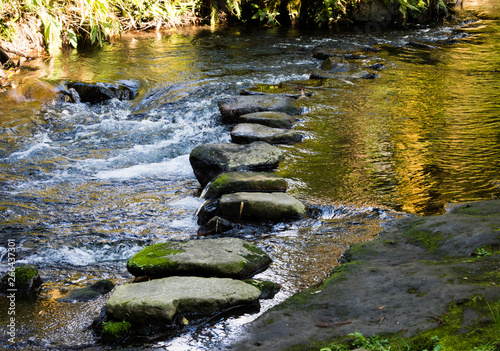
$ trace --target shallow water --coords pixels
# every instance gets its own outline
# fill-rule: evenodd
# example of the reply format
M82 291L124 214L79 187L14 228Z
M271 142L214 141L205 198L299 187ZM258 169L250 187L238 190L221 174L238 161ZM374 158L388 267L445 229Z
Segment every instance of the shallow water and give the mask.
M13 103L4 102L0 117L0 258L0 272L7 271L6 250L8 238L16 241L17 263L36 263L46 283L37 302L16 302L17 345L10 344L4 332L9 318L2 312L0 344L8 349L103 349L88 326L99 313L107 297L88 303L61 303L54 299L105 277L119 284L130 281L124 262L148 243L197 238L195 213L202 202L198 197L199 187L189 164L188 154L195 145L208 142L229 142L229 127L221 124L216 101L245 89L277 93L296 93L298 85L314 95L297 101L303 112L295 128L305 136L303 143L281 147L286 159L276 171L289 179L289 193L312 205L318 213L314 218L292 223L250 227L231 233L262 246L274 260L269 269L257 275L281 284L284 288L274 299L261 302L261 313L296 292L323 281L348 246L373 238L390 219L410 214L432 215L442 213L447 203L497 198L500 194L499 9L494 1L482 8L472 3L465 4L465 11L456 22L397 31L387 29L368 33L361 30L301 32L297 30L236 28L228 29L191 28L172 33L127 35L100 50L73 50L46 62L47 80L56 84L66 80L124 82L138 87L139 97L131 102L112 101L95 107L82 104L41 105L30 100ZM125 349L167 348L171 350L216 350L237 337L242 325L259 314L251 313L227 318L217 317L210 326L193 324L180 333L151 340L139 340ZM361 67L379 62L385 65L374 80L341 79L309 80L310 73L322 63L311 56L312 49L319 44L346 50L362 50L367 44L382 49L353 62ZM0 310L6 311L7 299L0 299ZM411 46L410 42L427 43L431 47ZM452 39L454 44L439 43Z

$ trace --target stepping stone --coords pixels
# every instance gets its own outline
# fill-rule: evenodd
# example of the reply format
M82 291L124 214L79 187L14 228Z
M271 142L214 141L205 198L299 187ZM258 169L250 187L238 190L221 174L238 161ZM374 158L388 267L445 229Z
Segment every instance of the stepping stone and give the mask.
M332 72L320 70L315 70L310 74L310 79L333 79L337 78L344 79L375 79L377 76L377 74L365 71L353 72Z
M274 111L283 112L292 115L296 115L300 114L300 109L295 104L295 99L283 96L259 95L247 95L243 96L236 96L225 98L219 101L218 105L222 116L223 123L230 124L238 123L238 117L242 115L256 112L269 111Z
M203 187L214 178L224 172L249 170L269 171L277 167L283 159L283 154L279 149L264 142L256 142L246 145L241 145L230 143L218 143L204 144L197 146L191 151L190 158L190 162L195 176Z
M301 141L302 137L299 133L293 130L287 129L274 128L258 124L248 123L240 123L235 126L231 132L231 138L234 143L243 144L251 143L257 141L261 141L273 144L292 144Z
M292 196L282 193L261 193L239 192L241 193L226 194L222 196L219 202L220 216L227 218L244 218L258 220L263 220L280 221L307 217L307 209L304 204Z
M262 112L258 112L241 115L237 120L236 123L255 123L264 125L275 128L290 129L293 125L295 121L295 117L283 112L264 111Z
M259 289L242 281L224 278L178 277L177 276L142 282L117 286L105 306L105 312L110 319L118 321L125 320L133 324L157 324L172 323L177 314L206 314L224 310L230 307L254 303L262 293Z
M207 198L217 198L225 194L239 192L286 192L287 188L287 184L286 180L277 174L261 172L228 172L220 175L207 185L202 194L202 197Z
M127 264L128 271L135 276L146 276L157 278L178 275L185 275L219 277L246 278L264 269L271 261L270 257L258 247L246 241L236 238L223 238L219 239L194 240L183 242L168 242L152 245L145 248L132 257Z

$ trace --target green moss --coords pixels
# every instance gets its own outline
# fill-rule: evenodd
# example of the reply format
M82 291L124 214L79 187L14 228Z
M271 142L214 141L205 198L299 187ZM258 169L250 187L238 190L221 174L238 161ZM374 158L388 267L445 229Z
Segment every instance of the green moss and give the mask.
M174 268L179 264L169 259L169 257L178 253L184 252L184 250L177 248L182 244L178 243L165 242L167 243L154 244L145 248L132 257L127 263L127 269L133 274L137 276L144 275L149 275L153 276L172 268Z
M409 229L411 230L406 231L405 235L410 243L423 247L430 253L436 253L440 248L445 238L442 232L433 232L425 230Z
M103 323L102 328L101 338L104 344L112 344L121 341L125 339L130 335L131 331L131 324L124 320L121 322L117 322L113 321L105 322Z

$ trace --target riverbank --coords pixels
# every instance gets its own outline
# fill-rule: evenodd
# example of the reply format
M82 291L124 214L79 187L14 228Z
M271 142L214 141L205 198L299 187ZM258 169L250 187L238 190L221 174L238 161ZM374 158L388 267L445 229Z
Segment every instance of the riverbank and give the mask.
M480 350L496 350L500 341L498 337L500 296L500 200L493 200L459 205L444 215L427 217L414 217L398 220L371 242L357 244L350 248L343 257L344 263L335 269L332 275L320 285L297 294L267 312L246 327L246 337L230 347L234 350L317 350L341 343L348 342L339 350L349 350L349 345L353 345L353 333L358 332L365 337L380 335L371 340L387 340L393 344L405 342L416 351L441 345L441 350L471 350L477 347L491 346Z

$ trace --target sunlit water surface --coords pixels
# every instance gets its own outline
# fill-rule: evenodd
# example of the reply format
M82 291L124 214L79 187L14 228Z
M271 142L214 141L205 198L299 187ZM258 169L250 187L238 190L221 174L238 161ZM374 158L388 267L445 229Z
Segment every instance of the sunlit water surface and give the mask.
M174 33L127 35L102 49L64 53L45 63L46 79L56 85L65 80L123 82L137 87L139 95L133 102L112 101L101 105L72 104L42 105L34 101L4 102L0 117L0 243L0 272L7 272L6 241L15 238L18 264L29 263L39 266L45 284L40 297L34 302L16 301L17 345L10 344L5 333L9 315L0 314L0 342L4 348L33 350L58 349L104 349L89 327L108 297L85 303L64 303L54 300L75 288L84 287L102 278L121 284L132 280L125 267L126 260L146 245L158 242L198 238L195 213L202 202L198 197L200 189L189 164L189 153L195 145L210 142L230 142L228 126L221 125L217 101L245 89L274 93L297 93L295 87L302 86L314 95L297 100L303 112L294 128L304 135L303 143L281 147L286 157L276 172L289 179L289 193L313 206L316 214L312 219L266 226L249 226L231 233L265 248L275 262L257 277L272 280L284 287L274 299L261 301L261 313L294 293L323 281L348 246L374 237L390 219L410 214L431 215L443 213L446 203L497 198L500 194L500 51L498 6L493 2L482 9L471 2L456 22L399 31L389 30L367 33L361 30L309 32L279 29L184 29ZM177 334L139 340L119 349L220 350L241 332L240 326L259 316L256 312L239 316L214 318L209 325L190 325ZM319 44L346 50L362 50L367 44L382 49L353 62L361 67L376 63L385 64L375 80L334 79L309 81L309 74L321 64L310 52ZM409 42L431 43L431 47L410 46ZM0 299L0 310L7 311L7 299Z

